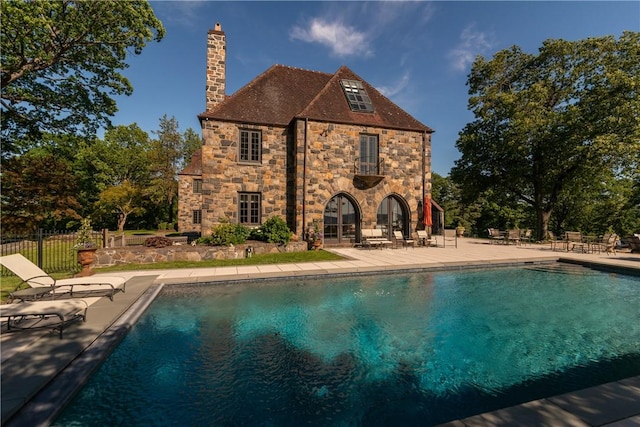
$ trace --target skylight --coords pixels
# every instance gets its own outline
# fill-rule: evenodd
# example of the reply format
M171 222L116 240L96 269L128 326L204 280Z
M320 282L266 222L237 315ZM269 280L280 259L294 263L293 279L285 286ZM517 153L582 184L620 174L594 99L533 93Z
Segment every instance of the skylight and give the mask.
M359 112L375 112L371 101L361 81L343 79L341 82L342 87L347 98L352 111Z

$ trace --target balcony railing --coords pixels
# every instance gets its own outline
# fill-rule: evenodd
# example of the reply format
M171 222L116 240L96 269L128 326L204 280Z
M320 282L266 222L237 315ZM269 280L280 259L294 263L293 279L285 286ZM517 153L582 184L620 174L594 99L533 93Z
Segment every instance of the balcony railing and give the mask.
M376 185L384 179L383 164L383 160L379 158L377 162L371 162L369 158L357 158L354 162L354 183L358 189L370 188Z

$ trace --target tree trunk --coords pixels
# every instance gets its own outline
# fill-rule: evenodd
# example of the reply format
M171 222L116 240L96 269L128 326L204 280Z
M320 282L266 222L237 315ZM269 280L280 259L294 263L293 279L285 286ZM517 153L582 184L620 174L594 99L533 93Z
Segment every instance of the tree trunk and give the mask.
M548 230L549 222L551 216L552 210L547 210L539 209L537 210L538 224L538 240L543 240L547 238L548 234Z
M127 214L121 213L118 218L118 231L123 233L125 224L126 224Z

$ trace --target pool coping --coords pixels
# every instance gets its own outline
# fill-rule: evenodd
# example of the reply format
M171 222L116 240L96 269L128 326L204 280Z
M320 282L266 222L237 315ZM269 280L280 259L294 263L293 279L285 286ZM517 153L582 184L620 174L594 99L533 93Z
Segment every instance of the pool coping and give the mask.
M640 268L611 266L611 264L589 260L583 261L554 254L549 256L492 260L436 262L429 265L413 264L386 266L355 265L351 267L332 267L330 262L315 263L314 268L297 269L292 266L284 271L265 271L261 273L239 272L214 276L201 276L193 282L187 278L156 277L154 272L144 274L146 285L140 295L129 301L128 307L113 320L98 337L87 346L42 388L29 396L25 403L7 415L3 412L2 424L9 427L27 425L33 426L50 424L126 334L130 328L158 294L164 285L191 283L195 285L203 285L219 283L231 283L282 278L318 278L316 277L363 275L399 272L431 272L530 265L540 263L566 262L583 265L600 270L630 271L636 275L640 275ZM499 421L493 422L485 417L500 417L500 415L491 415L484 414L444 424L454 426L491 425L501 425ZM553 398L545 398L543 403L527 403L520 412L531 417L531 413L537 414L535 407L543 408L548 411L547 402L554 402ZM634 394L635 400L640 402L640 377L627 378L632 384L630 389ZM640 422L640 407L634 414L626 418ZM495 412L506 411L511 419L514 409L506 408ZM621 421L619 417L609 422Z

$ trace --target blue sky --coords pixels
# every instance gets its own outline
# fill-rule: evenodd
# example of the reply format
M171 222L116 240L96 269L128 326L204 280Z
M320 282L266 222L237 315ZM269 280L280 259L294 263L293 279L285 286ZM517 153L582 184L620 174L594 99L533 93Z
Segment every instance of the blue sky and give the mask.
M460 155L455 146L458 134L474 116L467 110L468 90L466 83L472 62L478 54L490 59L496 51L517 45L528 53L536 53L543 41L550 38L572 40L609 35L619 36L624 30L640 31L640 1L614 2L523 2L509 1L495 2L473 1L364 2L218 1L158 1L150 3L167 30L162 42L149 44L140 55L128 57L129 68L123 71L134 87L134 94L128 97L117 97L119 111L112 121L115 125L137 124L150 134L159 128L159 120L164 115L176 117L181 131L191 128L201 133L197 116L205 110L205 69L207 32L219 21L227 39L227 95L231 95L273 65L279 64L332 73L344 64L417 119L437 131L432 137L432 169L445 177Z

